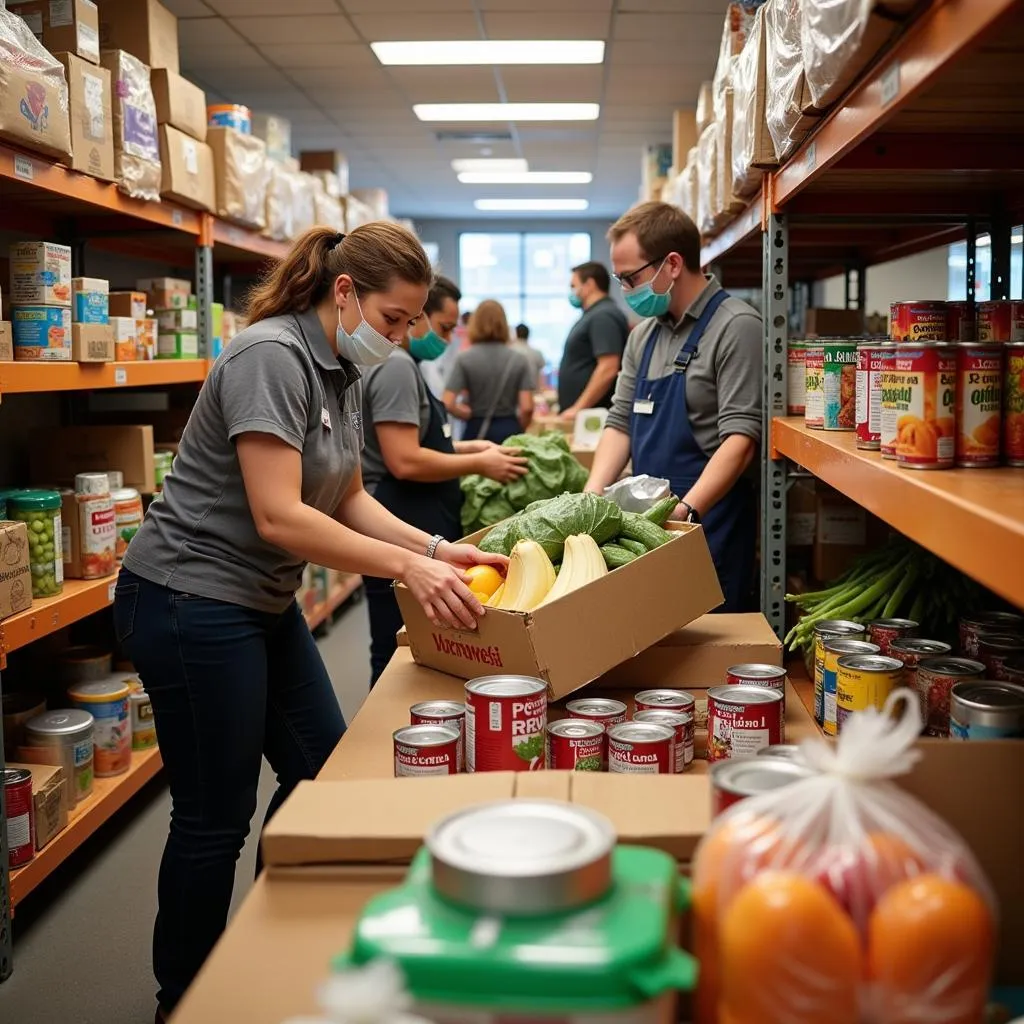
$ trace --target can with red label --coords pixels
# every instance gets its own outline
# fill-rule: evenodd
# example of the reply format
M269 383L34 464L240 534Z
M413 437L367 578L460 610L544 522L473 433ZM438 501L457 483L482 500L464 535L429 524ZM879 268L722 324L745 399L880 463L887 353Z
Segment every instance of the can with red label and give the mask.
M1024 303L1018 301L1002 300L993 300L977 303L977 328L976 339L980 342L1003 342L1024 340L1024 324L1020 323L1024 315ZM1020 336L1015 337L1015 332L1021 332Z
M575 700L566 703L566 710L570 718L584 719L601 723L605 727L625 721L627 716L627 705L620 701L608 698L598 698L594 697Z
M955 346L926 342L919 344L905 344L898 349L894 362L894 393L892 397L897 415L896 458L901 467L913 469L943 469L953 467L955 456L956 422L955 393L957 360Z
M395 777L408 777L458 774L460 768L460 734L456 727L437 725L409 725L396 730L393 734Z
M731 666L726 671L726 685L745 685L765 687L776 690L782 694L784 703L786 672L784 668L769 664L747 663Z
M806 428L824 429L825 421L825 403L824 374L825 362L824 345L820 343L808 343L805 350L805 404L804 415Z
M810 777L813 773L806 766L791 759L780 757L758 757L750 759L733 760L716 763L711 769L712 816L716 817L733 805L746 798L768 792Z
M890 338L894 341L915 343L923 341L935 341L942 342L947 339L947 325L946 302L937 300L896 301L890 305Z
M881 444L882 390L882 376L885 369L893 363L897 344L869 342L857 346L856 398L856 427L857 447L866 450L878 450Z
M977 659L979 655L979 636L985 632L1003 635L1010 635L1024 632L1024 616L1014 612L990 611L961 617L959 624L960 653L966 658Z
M890 645L895 640L915 635L920 625L914 620L898 618L884 618L875 620L868 624L867 635L869 642L876 644L879 648L880 653L885 656L890 656Z
M568 718L547 724L546 730L545 763L547 769L586 771L604 771L607 764L607 742L605 726L599 722L576 718Z
M978 343L957 344L956 401L957 430L955 452L955 465L966 468L984 468L998 466L1000 459L1002 424L1002 398L1004 347L1001 343Z
M32 791L32 776L29 770L18 768L5 768L4 773L4 791L6 811L5 823L7 839L9 868L16 868L30 861L34 855L34 811Z
M1024 635L1001 635L984 632L979 635L978 642L979 660L986 666L987 678L998 681L1012 681L1006 669L1006 661L1024 655Z
M674 731L670 726L645 722L630 721L612 726L608 731L608 772L613 773L638 774L673 774L674 764Z
M1003 456L1006 464L1015 467L1024 467L1024 342L1012 342L1005 345L1005 367L1003 393L1004 404L1003 413Z
M670 689L650 689L636 693L634 699L635 711L650 710L671 710L682 711L693 715L695 711L695 700L692 694L685 691Z
M976 317L970 303L965 300L958 300L946 302L946 337L949 342L971 342L976 340Z
M517 771L535 770L543 767L547 710L547 684L542 680L527 676L496 675L469 680L465 685L466 699L465 734L466 768L467 772L508 770Z
M802 340L789 340L787 350L787 414L793 416L803 415L805 411L806 377L806 366L805 359L807 347L807 342Z
M985 667L981 662L970 659L945 657L922 660L918 665L917 676L918 687L925 718L924 735L946 737L950 736L950 699L953 686L962 681L979 680L984 677Z
M647 710L637 712L634 717L635 722L650 722L670 727L674 732L674 773L684 773L693 762L695 752L694 733L694 716L687 712L667 710Z
M891 641L889 649L889 656L901 661L904 667L902 684L920 694L917 683L917 669L921 661L927 658L939 658L951 655L951 645L942 641L913 637L902 637ZM922 714L927 714L927 709L922 701Z
M783 695L777 690L751 686L727 686L714 687L708 690L707 758L709 762L755 756L762 747L783 743Z
M462 772L465 758L464 742L465 704L454 701L436 699L417 703L410 708L410 725L441 725L455 728L459 734L459 753L458 770Z

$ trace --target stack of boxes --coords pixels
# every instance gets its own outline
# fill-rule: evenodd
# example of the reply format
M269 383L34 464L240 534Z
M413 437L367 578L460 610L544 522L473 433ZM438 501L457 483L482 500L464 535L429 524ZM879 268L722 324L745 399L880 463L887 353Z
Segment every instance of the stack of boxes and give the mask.
M216 190L213 155L206 141L207 129L205 93L201 89L170 69L162 68L153 71L152 80L159 134L162 169L161 196L200 210L212 210L216 204Z
M72 278L72 359L79 362L109 362L115 359L114 333L109 321L109 282L103 279L89 278Z
M72 284L70 247L43 241L18 242L10 246L10 301L12 308L12 327L15 359L33 361L70 361L72 357Z
M195 359L200 357L197 304L188 280L170 278L139 279L137 286L146 296L149 307L153 310L157 329L156 355L157 359Z
M116 360L120 362L127 361L147 360L155 358L155 340L151 346L147 344L148 338L155 335L155 326L149 327L154 321L147 321L147 305L145 293L137 291L116 291L109 294L110 323L112 328Z

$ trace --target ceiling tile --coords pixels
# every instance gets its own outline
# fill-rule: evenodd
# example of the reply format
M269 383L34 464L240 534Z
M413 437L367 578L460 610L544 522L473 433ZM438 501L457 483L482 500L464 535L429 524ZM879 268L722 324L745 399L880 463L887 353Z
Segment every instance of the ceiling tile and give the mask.
M399 13L405 14L410 13L422 14L424 7L424 0L341 0L341 5L349 15L366 14ZM473 11L473 0L429 0L429 10L434 13L469 12ZM400 38L396 36L390 38Z
M539 68L533 67L504 66L499 69L500 77L506 91L508 102L598 102L601 98L604 70L600 65L590 66L559 66Z
M379 70L379 64L370 49L362 44L304 42L300 43L261 44L259 50L272 64L284 69L331 69L338 68Z
M387 73L396 86L406 95L410 103L447 103L465 101L470 98L475 102L499 102L500 98L494 73L491 67L399 67L389 68Z
M480 9L485 12L522 13L534 13L539 12L549 16L553 11L559 14L571 12L590 15L610 11L612 6L612 0L540 0L477 0ZM669 0L677 5L679 0ZM532 34L525 38L534 38Z
M215 12L202 0L164 0L164 4L177 18L209 16Z
M314 40L319 43L346 43L359 41L348 19L339 14L301 18L288 16L274 17L234 17L231 22L235 29L253 44L305 43Z
M243 43L235 45L209 49L196 49L182 52L181 57L182 70L187 76L190 71L207 73L224 69L269 68L267 62L254 48Z
M536 15L491 11L482 15L488 39L529 39L533 38L554 39L608 39L611 12L606 9L591 11L583 22L578 14L546 11L539 20ZM552 6L557 7L558 0L553 0Z
M344 94L350 96L356 94L365 95L366 102L380 105L381 100L398 103L402 101L400 94L391 86L382 68L368 68L337 66L326 68L313 67L289 69L288 74L302 89L325 90L318 96L325 106L341 98L341 93L334 93L333 90L342 90Z
M722 13L714 14L649 14L619 13L615 20L615 39L636 41L663 41L672 40L706 53L709 45L714 47L709 53L717 59L718 44L722 36L723 17Z
M214 69L204 72L206 78L215 88L224 93L230 93L234 90L248 90L264 95L275 95L278 91L287 89L289 84L282 74L268 66L261 68L224 68Z
M282 15L282 0L206 0L207 4L225 17L265 15L271 16ZM286 16L326 14L337 14L339 9L335 0L287 0L288 11Z
M399 23L392 17L376 13L367 15L353 15L351 19L362 38L368 41L473 39L480 38L480 33L474 16L470 11L461 13L411 14L403 17Z
M217 49L221 47L244 45L245 41L221 17L210 16L199 18L181 18L178 23L179 49L186 55L203 50Z
M620 13L626 12L655 13L678 13L680 8L680 0L618 0L618 9ZM696 14L716 14L720 22L723 20L723 6L720 0L686 0L687 15Z

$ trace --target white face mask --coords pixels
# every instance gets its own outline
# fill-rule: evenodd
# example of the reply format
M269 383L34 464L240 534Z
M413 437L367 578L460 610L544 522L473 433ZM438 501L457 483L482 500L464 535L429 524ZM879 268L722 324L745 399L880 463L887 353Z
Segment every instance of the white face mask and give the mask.
M340 306L338 310L338 325L336 331L336 337L339 354L354 364L367 367L377 365L385 361L397 346L370 325L363 316L359 299L352 291L361 317L360 323L351 335L342 327Z

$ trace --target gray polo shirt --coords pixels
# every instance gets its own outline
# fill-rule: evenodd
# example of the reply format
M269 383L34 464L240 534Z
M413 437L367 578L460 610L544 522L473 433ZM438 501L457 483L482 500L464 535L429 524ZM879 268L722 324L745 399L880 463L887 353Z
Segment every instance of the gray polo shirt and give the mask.
M586 308L570 330L565 343L558 377L558 398L560 408L564 410L574 405L583 393L600 357L608 355L622 356L629 333L627 317L610 297L606 296ZM614 389L610 387L607 394L598 398L594 405L608 406Z
M520 391L536 391L537 382L529 361L506 342L479 342L458 353L447 380L445 389L458 393L467 391L473 417L485 418L493 405L493 418L517 416Z
M762 430L762 321L756 310L737 298L729 297L715 310L686 372L686 399L690 422L697 442L709 458L730 434L743 434L759 442ZM646 344L654 331L660 328L649 367L649 379L658 379L672 373L674 361L707 303L722 287L711 277L707 285L677 323L668 317L646 319L633 329L628 340L607 425L629 435L634 398L636 382Z
M187 423L170 475L125 554L124 567L142 577L175 590L278 614L286 609L299 585L304 562L259 537L248 502L235 447L235 438L248 431L276 436L302 454L302 502L332 516L358 467L362 442L360 374L353 365L334 356L314 309L299 314L275 317L253 324L238 334L215 363Z
M430 403L425 382L415 361L405 349L399 348L383 363L364 372L362 390L363 427L365 434L365 443L362 454L362 463L364 486L372 494L387 471L375 426L382 423L396 423L418 426L420 443L424 441L430 420Z

